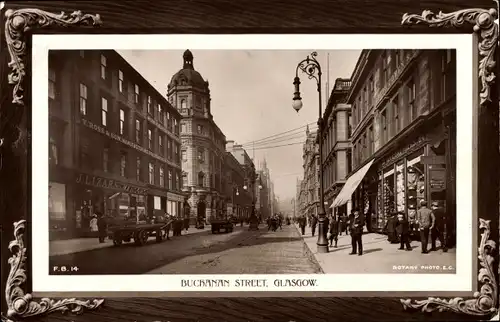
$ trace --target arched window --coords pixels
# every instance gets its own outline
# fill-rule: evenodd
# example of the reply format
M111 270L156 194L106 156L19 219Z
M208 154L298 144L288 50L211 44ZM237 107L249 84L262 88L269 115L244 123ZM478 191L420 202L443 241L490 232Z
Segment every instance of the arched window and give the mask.
M181 109L186 109L187 107L187 103L185 99L182 99L181 102Z

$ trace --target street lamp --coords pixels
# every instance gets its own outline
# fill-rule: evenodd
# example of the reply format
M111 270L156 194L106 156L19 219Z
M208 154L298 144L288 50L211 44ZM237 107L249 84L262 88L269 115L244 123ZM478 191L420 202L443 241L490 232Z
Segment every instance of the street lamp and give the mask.
M326 214L324 202L323 171L322 167L323 163L323 155L322 122L323 124L322 115L321 79L322 72L321 71L321 67L318 61L316 60L317 52L313 52L309 55L297 65L296 71L296 75L293 82L295 90L294 94L292 107L298 112L303 106L301 97L300 96L300 81L298 74L299 69L308 76L309 79L315 79L317 83L317 90L319 94L319 116L317 124L318 126L318 136L320 167L320 201L318 219L319 226L318 229L319 231L317 243L317 249L318 253L328 253L328 241L326 237L325 216Z

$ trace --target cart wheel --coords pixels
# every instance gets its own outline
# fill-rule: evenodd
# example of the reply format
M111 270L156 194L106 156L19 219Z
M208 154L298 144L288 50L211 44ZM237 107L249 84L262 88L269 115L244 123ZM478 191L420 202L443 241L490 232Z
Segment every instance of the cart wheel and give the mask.
M158 242L158 243L162 241L163 237L162 232L161 230L157 230L156 233L156 242Z
M113 239L113 242L115 246L120 246L122 244L122 240L120 239Z
M148 239L149 235L147 231L142 231L138 234L139 243L141 246L145 244L146 244L146 243Z

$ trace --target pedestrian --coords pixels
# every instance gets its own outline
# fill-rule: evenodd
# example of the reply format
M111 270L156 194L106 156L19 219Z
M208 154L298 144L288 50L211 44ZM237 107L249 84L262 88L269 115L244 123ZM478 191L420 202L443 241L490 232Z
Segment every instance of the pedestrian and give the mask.
M431 205L432 213L434 214L435 218L434 228L430 231L431 235L431 251L436 251L436 240L439 239L441 246L442 252L447 252L448 247L447 243L447 239L446 214L442 206L441 208L438 201L433 201Z
M427 201L422 200L420 204L420 208L417 212L416 217L416 221L418 225L420 234L421 243L422 247L422 253L427 255L428 251L427 249L429 240L429 232L434 228L435 218L433 213L427 206Z
M98 231L98 224L97 211L92 217L89 224L90 225L89 228L92 233L97 233ZM96 236L93 234L92 234L92 235Z
M96 224L98 229L99 243L104 243L107 233L107 223L102 213L98 212L97 213L97 220Z
M281 213L278 217L278 225L280 229L281 231L282 229L282 223L283 221Z
M363 253L362 237L363 231L364 219L360 212L358 208L356 208L353 214L350 215L349 224L350 222L350 228L352 247L352 251L350 255L358 254L360 257Z
M329 236L330 246L331 248L334 240L335 242L335 246L333 247L337 248L338 239L340 224L340 216L338 216L332 215L332 218L329 224Z
M342 215L342 222L345 234L348 235L349 235L349 225L348 221L349 217L344 213Z
M394 244L398 243L398 235L396 229L397 223L398 225L398 220L397 213L392 213L387 221L385 229L387 233L389 243Z
M406 245L406 251L411 251L412 249L411 245L410 244L409 231L410 233L409 227L409 223L405 216L403 212L399 212L397 215L396 231L399 236L400 242L400 246L399 250L404 250Z
M314 238L315 234L315 233L317 225L317 218L314 214L313 216L312 214L310 222L312 235Z
M183 221L183 225L186 232L187 233L189 229L189 219L190 221L189 217L184 217Z
M301 231L301 235L304 235L305 233L305 228L307 223L306 222L306 218L303 214L298 220Z

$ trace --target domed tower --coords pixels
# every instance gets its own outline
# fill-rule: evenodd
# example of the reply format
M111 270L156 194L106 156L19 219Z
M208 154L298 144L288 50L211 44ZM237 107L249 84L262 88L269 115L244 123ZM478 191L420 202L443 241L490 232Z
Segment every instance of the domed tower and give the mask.
M181 113L181 140L182 144L181 151L183 178L183 190L188 196L188 202L190 206L190 223L198 225L209 220L215 212L213 195L214 185L213 181L214 173L212 163L214 152L213 142L214 124L213 117L210 110L210 98L209 83L203 79L199 72L194 69L193 56L191 50L186 50L183 55L183 64L181 69L173 75L167 89L167 95L169 102Z
M194 58L192 53L190 50L186 50L183 55L183 68L173 75L167 89L167 96L171 104L180 111L182 116L190 116L194 115L198 117L202 116L203 117L212 119L210 108L210 93L208 81L205 81L199 72L195 70L193 62Z

